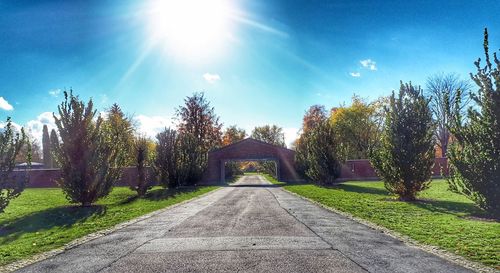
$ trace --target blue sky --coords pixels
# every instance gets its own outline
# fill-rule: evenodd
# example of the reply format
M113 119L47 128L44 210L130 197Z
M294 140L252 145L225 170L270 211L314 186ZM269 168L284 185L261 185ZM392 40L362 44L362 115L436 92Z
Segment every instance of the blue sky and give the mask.
M372 99L389 94L402 80L424 85L427 77L438 72L455 72L466 78L475 69L473 63L482 54L483 28L489 27L491 49L500 48L500 1L426 1L383 1L205 0L214 5L215 9L205 5L200 9L195 0L188 1L192 6L179 8L177 4L168 1L168 13L159 13L158 0L140 1L47 1L0 1L0 120L10 115L16 123L29 127L35 137L39 138L42 124L54 125L50 117L62 99L61 90L71 88L84 99L92 97L101 112L115 101L128 113L134 115L141 131L152 135L162 127L170 125L175 107L183 103L183 98L197 91L204 91L225 125L236 124L250 131L255 125L276 124L285 128L288 143L293 139L306 109L312 104L322 104L329 108L348 102L354 93ZM220 24L210 23L220 17L220 4L229 10ZM163 35L164 28L174 32L159 38L154 35Z

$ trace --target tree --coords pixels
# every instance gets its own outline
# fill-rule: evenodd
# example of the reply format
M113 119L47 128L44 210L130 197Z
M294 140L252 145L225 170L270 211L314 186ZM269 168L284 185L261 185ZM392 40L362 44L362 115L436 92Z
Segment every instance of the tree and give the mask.
M474 94L472 98L478 107L470 107L464 120L460 110L462 104L461 95L457 94L454 99L448 98L447 114L451 117L448 129L449 128L454 140L449 151L450 175L448 179L451 189L466 196L472 200L480 207L496 218L500 218L500 96L500 62L495 51L493 60L496 66L495 68L490 60L488 44L488 33L485 28L484 37L484 48L486 65L481 67L481 59L475 62L477 73L470 76L479 88L478 94Z
M303 174L310 180L316 183L325 184L332 183L336 178L340 176L341 162L341 156L339 156L339 148L333 126L326 120L318 123L310 129L303 132L300 138L300 144L297 151L298 156L297 160Z
M150 159L149 146L150 148L149 139L143 136L140 136L134 139L134 146L135 162L137 170L137 184L131 185L131 189L137 192L139 197L144 196L151 187L152 186L149 182L150 177L147 168L148 164L149 166Z
M79 203L83 206L89 206L100 198L108 195L120 174L118 169L112 167L112 163L117 161L117 151L116 147L103 127L103 120L100 116L95 119L96 112L93 108L93 102L91 98L86 104L71 92L64 91L65 100L58 106L59 117L53 114L58 131L62 142L54 150L57 161L61 166L61 177L59 183L68 200L73 203Z
M274 145L282 147L286 147L283 130L281 127L274 125L270 126L269 124L264 126L256 127L252 130L251 138L265 142ZM270 175L275 176L277 172L276 171L277 167L275 162L265 161L261 161L263 162L258 162L259 169Z
M246 133L244 129L238 128L235 124L231 126L227 127L223 134L222 139L222 146L226 146L241 140L245 139L246 135Z
M114 103L107 111L107 119L103 123L103 127L108 136L109 140L114 144L116 151L115 161L112 163L112 167L120 169L129 165L135 161L134 154L134 128L131 119L124 114L118 104Z
M192 175L193 161L197 154L193 155L192 149L199 149L199 146L197 146L195 137L189 134L180 134L175 130L166 127L165 130L157 134L156 156L154 164L154 170L158 177L160 184L167 188L176 188L179 186L192 183L188 180Z
M400 201L412 201L416 199L417 193L427 188L430 182L434 160L433 124L431 112L429 108L429 100L425 98L421 89L401 82L401 86L397 98L393 92L390 100L390 104L386 111L386 118L379 146L371 153L371 162L378 174L384 181L384 185L388 191L399 196Z
M219 147L221 143L222 133L222 123L219 122L219 118L215 113L214 108L210 106L210 102L204 97L204 93L194 93L192 97L188 97L184 100L185 104L176 110L176 118L178 122L177 128L180 134L188 133L194 136L204 152Z
M42 146L43 162L45 167L48 168L52 168L52 154L51 149L50 138L47 125L44 124L43 127L42 142Z
M308 152L307 147L308 143L306 138L309 134L309 132L313 130L319 126L327 120L327 114L324 106L320 105L313 105L308 109L304 115L302 125L301 131L301 135L295 140L294 144L294 148L296 152L295 158L297 171L303 176L306 176L306 172L309 168L308 163Z
M269 126L271 125L264 125L266 126L255 127L252 132L251 137L257 140L259 140L270 144L279 146L284 147L286 147L285 143L283 129L280 127L275 125Z
M352 103L350 106L337 108L331 113L330 120L334 129L338 135L338 140L344 147L345 145L347 159L364 159L368 158L369 151L377 138L379 128L376 117L377 105L376 103L368 103L356 95L352 97Z
M427 79L427 89L426 94L430 99L430 107L436 123L435 137L438 148L441 152L440 156L446 157L451 136L448 128L449 126L450 119L447 113L447 105L459 108L455 109L461 112L465 110L470 101L470 97L469 95L471 86L468 81L460 80L459 76L453 73L447 74L440 73L432 76ZM460 105L451 104L447 104L446 98L450 98L454 102L459 94L460 98ZM454 112L455 108L450 110Z
M220 146L222 139L222 125L219 121L219 117L215 114L215 110L206 99L203 93L195 93L194 95L185 99L185 104L176 110L176 118L178 121L177 128L180 148L183 152L181 155L183 159L182 164L187 164L187 175L184 182L190 185L194 184L201 179L203 173L206 168L207 162L207 155L209 151Z
M22 147L29 142L27 139L23 128L21 128L20 132L15 132L10 117L8 117L4 126L0 132L0 213L3 212L6 207L12 199L20 195L24 189L28 181L28 180L23 177L20 179L13 175L13 171L15 167L15 160ZM25 159L29 164L31 160L28 152L28 158Z
M16 163L27 163L26 160L29 156L31 162L40 162L42 158L41 154L40 153L41 149L39 144L38 143L37 139L36 139L31 135L29 131L25 132L26 138L26 142L22 145L20 150L16 157Z
M327 119L327 114L324 106L322 105L312 105L306 112L303 118L302 129L303 132L306 132L316 127L320 124Z
M55 129L52 129L50 135L50 142L51 146L50 151L51 149L52 168L59 168L59 163L57 162L57 158L53 155L56 153L56 148L57 150L60 145L59 144L59 140L56 132Z

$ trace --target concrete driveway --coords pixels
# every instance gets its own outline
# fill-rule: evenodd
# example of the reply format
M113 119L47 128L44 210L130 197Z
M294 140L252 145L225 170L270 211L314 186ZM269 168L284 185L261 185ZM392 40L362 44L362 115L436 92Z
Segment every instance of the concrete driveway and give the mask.
M464 268L416 248L408 246L396 239L304 200L275 187L259 176L245 176L234 185L224 188L131 225L105 236L80 245L51 258L23 268L17 272L62 272L66 273L91 272L309 272L472 272Z

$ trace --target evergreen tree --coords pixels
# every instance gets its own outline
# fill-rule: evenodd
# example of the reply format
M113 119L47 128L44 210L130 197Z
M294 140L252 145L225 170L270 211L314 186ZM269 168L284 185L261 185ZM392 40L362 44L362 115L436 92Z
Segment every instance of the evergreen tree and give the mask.
M371 162L380 177L384 180L384 184L387 190L399 196L401 201L412 201L416 199L417 193L427 188L430 182L434 160L434 148L433 133L434 127L428 99L425 98L421 89L402 82L398 97L393 93L390 99L390 104L386 111L386 118L380 142L371 154Z
M52 168L59 168L59 163L58 165L57 159L54 155L55 152L56 154L56 149L60 148L59 147L59 140L56 132L55 129L52 129L50 135L50 142L51 146L50 151L51 149Z
M340 147L336 140L336 135L334 129L328 120L324 120L322 121L318 121L314 126L307 130L301 135L299 145L297 145L297 155L298 164L301 168L300 171L311 181L321 184L328 184L334 182L334 180L340 176L341 164Z
M64 93L65 99L58 108L60 118L53 114L61 141L58 148L54 150L58 162L61 166L61 177L59 183L68 200L73 203L79 203L83 206L89 206L101 197L107 196L110 192L113 185L119 177L119 170L112 167L113 162L116 162L117 154L116 146L103 126L103 120L100 116L95 119L96 112L93 108L93 101L90 99L87 104L82 101L70 91L69 95L66 91Z
M114 103L108 110L106 119L103 123L103 127L110 140L114 144L116 151L116 157L114 162L112 162L112 167L120 169L134 163L134 129L132 123L131 118L127 117L118 104Z
M449 151L450 173L448 180L453 191L463 194L472 200L480 207L490 213L493 217L500 218L500 62L495 51L493 60L496 66L491 63L488 45L488 33L485 28L484 37L484 47L486 66L480 67L481 58L475 64L477 68L477 75L470 75L479 88L479 92L471 97L478 107L470 107L464 120L458 106L461 105L460 95L456 96L454 101L448 106L448 114L453 118L449 128L454 140Z
M43 162L45 167L48 168L53 168L52 159L51 147L50 138L47 125L43 125L42 144Z
M185 104L179 107L176 112L176 119L179 121L177 127L179 147L183 151L179 155L182 159L183 171L187 172L184 183L190 185L194 184L200 180L207 164L207 156L209 151L220 146L222 141L222 125L219 121L219 117L215 113L214 108L210 106L210 102L205 98L203 93L195 93L194 95L185 99Z
M149 141L146 137L140 136L135 139L134 143L135 161L136 166L138 175L137 176L137 184L131 185L131 189L136 191L138 194L138 196L144 196L151 187L152 186L149 182L150 177L148 172L147 167L150 161L149 154Z

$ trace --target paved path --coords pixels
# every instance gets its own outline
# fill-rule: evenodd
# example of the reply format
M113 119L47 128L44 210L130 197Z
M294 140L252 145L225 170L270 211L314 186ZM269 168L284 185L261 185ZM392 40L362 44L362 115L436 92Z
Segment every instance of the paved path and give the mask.
M62 272L66 273L89 272L232 272L406 272L466 272L470 271L423 251L406 245L399 241L380 232L324 209L273 186L259 176L245 176L233 186L218 190L203 197L173 208L100 238L90 241L56 256L24 268L18 272Z

